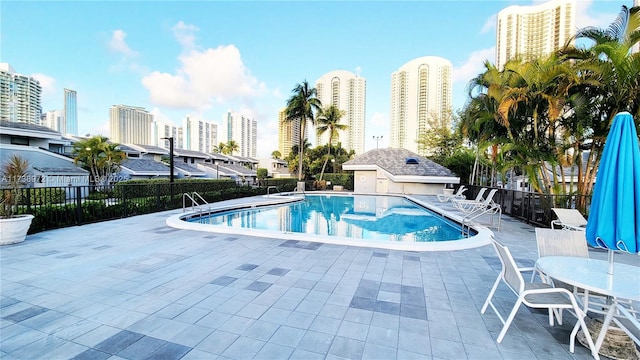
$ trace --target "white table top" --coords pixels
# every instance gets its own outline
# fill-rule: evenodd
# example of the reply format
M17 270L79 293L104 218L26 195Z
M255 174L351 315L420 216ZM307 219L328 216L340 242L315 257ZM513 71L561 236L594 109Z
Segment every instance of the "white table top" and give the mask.
M551 277L569 284L591 291L606 295L612 296L617 298L640 301L640 267L618 263L614 263L614 276L606 275L610 264L606 261L579 257L555 256L541 257L536 263L537 267L546 274Z

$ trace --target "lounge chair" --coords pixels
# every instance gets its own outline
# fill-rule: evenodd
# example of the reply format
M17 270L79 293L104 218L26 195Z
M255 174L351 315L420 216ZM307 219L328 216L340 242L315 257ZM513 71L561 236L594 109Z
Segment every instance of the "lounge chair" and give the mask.
M586 229L587 221L584 217L578 210L574 209L552 208L553 211L558 219L551 221L551 228L561 227L561 228L569 230L576 230L583 231Z
M488 306L490 306L504 325L496 341L501 343L521 304L534 308L549 308L549 324L553 327L553 317L554 309L569 309L573 311L584 333L593 357L600 359L584 319L586 315L579 306L574 296L569 290L562 288L555 288L545 283L525 283L521 271L531 269L522 269L518 268L509 249L493 239L492 243L502 264L502 268L481 310L481 314L485 313ZM497 288L502 281L518 297L506 321L492 302L492 300ZM570 351L573 352L576 338L570 337ZM561 317L558 324L561 324Z
M482 190L487 190L483 188L476 198L475 200L452 200L453 206L459 210L466 213L471 213L475 212L479 210L483 210L493 206L496 203L493 203L493 198L496 193L499 189L491 189L490 191L484 199L481 196L483 192Z
M484 188L481 188L476 196L476 198L474 199L459 198L451 199L451 204L452 204L454 208L459 209L465 205L466 204L478 203L479 202L483 200L483 196L485 192L488 189Z
M446 202L452 199L465 199L464 195L462 194L468 189L463 185L461 185L455 194L438 194L437 197L440 202Z

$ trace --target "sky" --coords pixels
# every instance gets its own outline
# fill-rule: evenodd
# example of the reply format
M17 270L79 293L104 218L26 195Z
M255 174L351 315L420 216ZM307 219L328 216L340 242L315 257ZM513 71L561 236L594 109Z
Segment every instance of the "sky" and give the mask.
M497 13L510 5L533 5L541 1L477 0L455 1L155 1L56 1L1 0L0 5L0 62L9 63L17 73L33 76L42 83L42 112L64 108L63 91L65 87L77 91L79 135L109 135L109 108L117 104L144 107L157 118L180 125L187 115L216 123L221 132L221 121L229 109L255 118L258 125L257 157L268 157L277 147L277 118L296 85L306 80L312 85L325 73L336 70L348 70L367 80L365 150L375 149L377 136L380 147L388 147L391 74L412 59L424 56L440 56L453 64L453 111L463 107L467 99L467 82L481 72L484 61L495 62L495 25ZM578 0L577 27L594 26L605 27L613 21L623 5L632 6L632 1Z

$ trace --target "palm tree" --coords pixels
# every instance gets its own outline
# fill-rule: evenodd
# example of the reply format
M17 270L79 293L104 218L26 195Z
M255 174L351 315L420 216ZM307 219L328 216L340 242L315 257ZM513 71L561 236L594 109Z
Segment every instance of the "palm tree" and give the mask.
M298 181L302 180L302 172L304 152L304 148L303 143L305 139L306 125L309 121L313 126L315 122L315 113L319 111L322 106L321 102L317 97L317 89L309 86L307 79L293 88L291 97L287 101L287 106L285 112L285 121L299 121L300 125L299 144L298 148L299 152L298 171Z
M630 50L640 42L640 7L629 8L623 6L616 20L606 29L590 27L579 30L575 38L590 40L594 45L585 49L568 46L560 51L561 56L565 57L567 62L572 63L583 84L575 89L570 95L575 115L568 118L565 125L573 135L573 147L577 154L576 161L578 176L577 192L580 196L576 207L586 209L585 200L592 190L605 141L614 116L621 111L629 111L638 122L640 118L640 53L634 53ZM589 156L584 160L579 155L582 150L588 150Z
M215 153L224 153L226 145L224 142L220 142L218 145L214 145L212 150L214 154Z
M229 140L225 147L225 151L224 154L229 155L233 155L233 153L239 151L239 145L236 141L232 140Z
M105 185L109 184L111 177L115 174L123 160L126 158L126 154L118 148L119 144L113 143L109 143L107 138L103 136L95 136L88 139L79 141L73 144L72 154L74 155L74 164L81 163L84 168L90 171L92 177L92 181L99 185Z
M328 142L328 152L323 164L319 180L322 181L326 165L330 157L333 143L339 136L339 132L348 128L349 126L339 123L341 119L346 113L334 105L330 105L319 112L317 119L317 127L316 129L317 135L322 136L327 130L329 135Z

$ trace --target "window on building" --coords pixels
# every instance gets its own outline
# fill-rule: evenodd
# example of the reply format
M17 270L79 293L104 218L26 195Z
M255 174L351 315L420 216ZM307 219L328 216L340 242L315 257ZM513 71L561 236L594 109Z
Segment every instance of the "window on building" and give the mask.
M29 138L27 137L16 136L12 136L10 139L10 143L13 145L18 145L29 146Z

